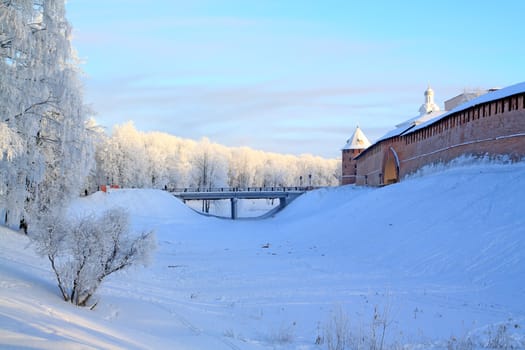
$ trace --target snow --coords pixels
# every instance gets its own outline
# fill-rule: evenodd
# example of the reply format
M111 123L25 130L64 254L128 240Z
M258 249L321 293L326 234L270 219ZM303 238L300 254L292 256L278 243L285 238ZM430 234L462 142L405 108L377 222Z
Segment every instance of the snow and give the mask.
M428 167L401 183L381 188L347 186L309 191L271 219L234 221L199 215L166 192L151 190L116 190L78 199L71 207L72 215L96 212L115 206L128 208L136 228L155 228L159 246L150 266L134 268L111 276L96 294L98 304L94 310L79 308L61 301L48 261L35 255L25 236L0 227L0 348L75 349L326 349L327 345L315 345L316 336L324 336L326 327L337 312L344 312L354 334L371 335L374 324L374 310L387 321L386 338L388 344L406 344L407 348L446 349L450 342L470 339L476 349L488 345L504 344L525 348L525 218L523 214L525 193L525 163L463 162L452 167Z
M348 139L346 145L341 149L345 150L364 149L368 148L371 144L368 139L359 127L360 126L357 126L352 136Z
M374 146L380 142L409 132L412 128L416 127L421 124L425 124L426 125L429 120L434 120L441 117L445 113L441 111L434 111L427 114L417 116L403 122L399 124L393 129L389 131L381 137L375 141Z
M266 216L272 210L278 210L279 203L279 199L237 199L237 208L238 218L242 219L247 218L258 218ZM212 215L224 218L231 218L231 202L229 198L224 200L217 200L211 201L209 215ZM201 213L202 213L202 201L198 200L192 200L185 202L189 207Z

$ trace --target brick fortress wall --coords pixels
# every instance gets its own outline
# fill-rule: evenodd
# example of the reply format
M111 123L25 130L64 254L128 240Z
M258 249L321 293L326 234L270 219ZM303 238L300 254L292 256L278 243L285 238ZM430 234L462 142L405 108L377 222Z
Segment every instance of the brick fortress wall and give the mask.
M525 94L519 94L480 104L450 115L424 128L382 141L372 146L356 159L357 169L356 184L378 186L395 182L429 164L440 163L446 163L462 155L485 156L493 156L506 155L515 161L525 157Z

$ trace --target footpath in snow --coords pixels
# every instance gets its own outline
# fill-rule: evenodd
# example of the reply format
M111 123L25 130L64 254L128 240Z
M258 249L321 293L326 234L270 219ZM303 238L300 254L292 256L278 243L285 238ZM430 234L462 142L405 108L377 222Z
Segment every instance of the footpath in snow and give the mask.
M128 208L135 228L156 229L158 246L150 266L133 268L110 277L96 295L99 305L92 311L62 302L47 260L36 256L25 236L0 227L0 348L63 349L329 349L329 337L339 325L349 335L348 344L366 338L370 342L385 335L384 343L392 347L401 344L413 349L481 348L525 348L525 163L511 164L474 163L439 169L430 169L401 183L382 188L364 188L349 186L312 191L299 198L274 217L262 220L234 221L199 215L166 192L151 190L115 190L108 194L98 193L77 200L70 209L73 216L117 206Z

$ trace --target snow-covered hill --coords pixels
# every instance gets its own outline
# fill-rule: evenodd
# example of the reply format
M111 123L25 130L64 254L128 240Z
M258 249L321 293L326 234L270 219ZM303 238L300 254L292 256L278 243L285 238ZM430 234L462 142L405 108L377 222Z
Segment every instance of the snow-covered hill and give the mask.
M408 344L409 348L458 348L459 343L476 348L511 346L525 348L525 164L495 164L475 163L447 169L427 169L424 174L394 185L377 189L349 186L312 191L299 198L275 217L266 220L234 221L200 216L165 192L150 190L116 190L108 194L98 193L73 203L72 214L99 211L112 206L128 207L137 228L151 227L157 230L158 248L151 266L133 269L113 276L102 286L97 296L99 303L93 311L78 308L61 301L47 261L35 256L25 236L0 228L0 348L151 349L327 349L327 336L335 329L334 322L347 329L353 339L379 337L384 326L387 344ZM314 344L318 337L324 344Z

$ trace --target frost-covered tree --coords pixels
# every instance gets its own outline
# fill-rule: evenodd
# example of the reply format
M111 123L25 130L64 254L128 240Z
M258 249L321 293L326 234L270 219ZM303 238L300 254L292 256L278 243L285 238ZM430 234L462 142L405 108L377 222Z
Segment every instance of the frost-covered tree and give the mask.
M233 187L245 188L248 187L255 186L255 169L258 163L259 158L255 156L255 152L248 148L242 147L243 148L232 149L231 151L228 169L228 186Z
M114 184L124 187L170 188L188 186L190 167L190 162L196 142L189 140L184 140L167 134L155 132L151 133L144 133L137 131L132 122L121 125L116 125L111 136L104 136L97 145L96 154L96 174L92 179L95 183L90 186L95 187L104 184Z
M86 128L91 144L91 151L93 155L90 159L91 160L91 164L88 176L85 180L84 186L84 191L91 193L98 190L98 184L102 183L100 176L98 157L99 156L97 150L99 149L98 145L102 145L106 142L107 138L105 133L104 128L99 125L94 118L89 118L85 124Z
M197 143L192 140L183 139L169 135L166 135L168 140L171 140L166 144L165 148L170 150L169 154L167 157L166 164L168 179L167 187L172 188L179 188L188 187L190 183L191 163L193 153L196 148Z
M262 181L261 186L264 187L286 186L299 185L299 177L296 177L295 165L293 158L280 155L267 156L258 170L260 180ZM294 179L297 178L297 181Z
M150 182L152 188L157 188L166 186L169 182L169 172L173 170L168 162L170 151L169 149L162 146L168 144L169 140L166 140L165 134L159 133L152 133L144 135L144 143L147 161L146 176Z
M213 188L226 186L226 181L227 163L226 156L224 152L224 148L218 145L214 145L205 137L198 145L193 156L192 163L192 186L200 189L209 190ZM208 213L210 208L210 201L204 200L202 203L202 211Z
M1 195L7 193L8 183L6 180L9 177L12 170L9 165L16 156L20 155L23 151L23 140L19 137L17 133L4 123L0 123L0 180L0 204L0 208L6 208L7 204L5 196Z
M203 138L199 143L194 153L192 161L192 185L197 188L208 189L225 186L226 182L226 166L227 162L224 153L224 149L218 145L212 144L207 138Z
M205 138L198 142L158 132L143 133L136 130L131 122L115 127L112 135L99 144L97 151L97 184L113 183L126 187L179 188L188 186L202 188L225 187L253 187L298 186L303 178L302 184L314 186L333 186L339 183L337 176L340 163L339 159L325 159L308 155L296 156L262 152L245 147L237 148L229 148L212 142Z
M15 158L2 159L1 197L5 199L2 204L2 222L14 227L22 219L28 219L77 194L83 185L85 176L91 166L92 143L85 125L87 112L83 105L77 60L71 46L71 28L65 17L65 0L10 0L0 2L0 124L18 136L19 149Z
M335 185L339 184L339 178L338 176L340 168L337 163L324 162L322 158L311 155L301 155L296 163L297 169L297 173L302 179L302 184L306 186L318 186Z
M104 279L111 274L135 264L146 264L155 246L155 240L153 232L144 232L134 235L130 234L128 214L121 209L111 209L99 217L93 215L80 218L76 220L59 215L50 215L42 218L35 230L30 231L30 236L37 252L42 256L47 257L56 276L58 287L64 300L79 306L86 306Z
M23 152L23 141L16 132L15 132L4 123L0 123L0 161L11 161L15 157Z
M136 130L132 122L129 122L121 126L114 127L113 137L109 139L105 152L109 155L111 171L107 175L109 184L118 184L125 187L149 187L151 179L148 179L147 172L149 166L145 147L143 134Z

